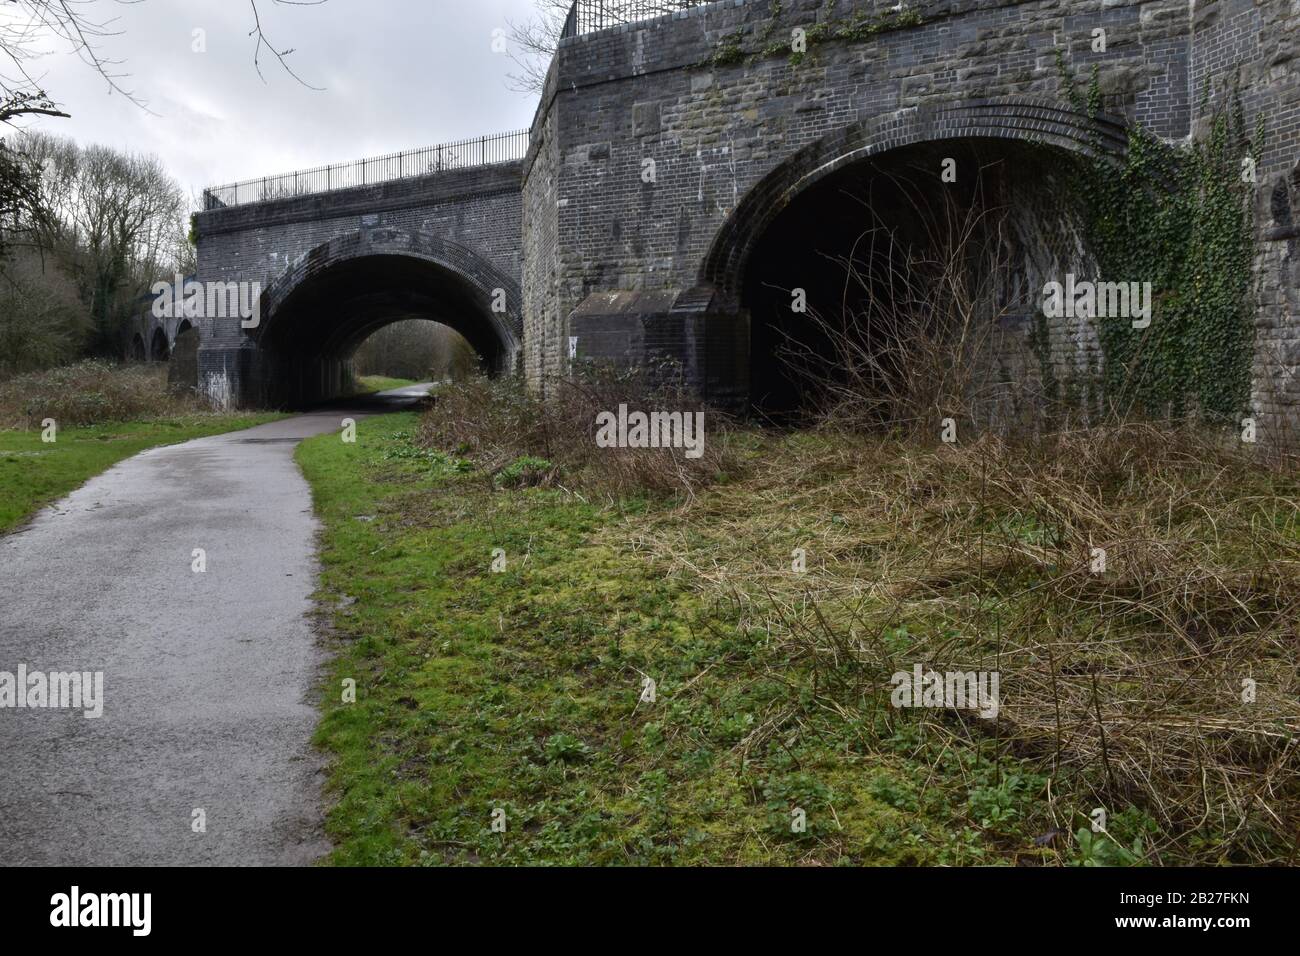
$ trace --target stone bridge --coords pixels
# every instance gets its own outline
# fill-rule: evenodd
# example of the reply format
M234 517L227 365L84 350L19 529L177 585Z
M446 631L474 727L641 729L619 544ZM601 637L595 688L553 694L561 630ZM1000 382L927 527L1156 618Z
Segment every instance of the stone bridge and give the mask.
M264 288L258 328L215 319L201 324L200 377L224 383L241 403L303 403L338 391L353 348L380 324L411 316L437 318L464 333L492 369L519 372L541 390L585 360L674 364L713 400L780 407L791 388L774 358L789 335L791 289L831 309L842 294L843 269L827 251L847 249L870 223L910 230L943 200L939 169L952 162L960 190L991 189L1013 212L1009 249L1019 281L999 331L1024 345L1042 278L1089 271L1090 258L1061 206L1063 157L1101 151L1120 156L1134 124L1174 142L1200 131L1237 86L1248 124L1264 123L1266 147L1258 169L1259 291L1253 410L1266 419L1300 407L1297 224L1300 207L1300 0L906 0L901 4L839 0L681 0L678 12L651 20L610 26L575 15L552 63L522 159L306 196L211 209L198 217L200 279L258 281ZM1054 323L1047 332L1053 362L1083 364L1096 338L1078 321ZM1071 110L1061 93L1061 66L1081 86L1097 67L1105 114L1093 122ZM899 185L920 171L932 177L928 191Z

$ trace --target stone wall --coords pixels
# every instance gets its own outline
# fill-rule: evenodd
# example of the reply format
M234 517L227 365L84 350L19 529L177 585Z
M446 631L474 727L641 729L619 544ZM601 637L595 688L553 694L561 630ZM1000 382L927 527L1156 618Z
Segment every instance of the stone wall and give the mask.
M526 229L543 232L557 249L553 279L524 278L529 327L525 367L531 381L566 369L569 336L577 336L579 357L645 363L667 355L715 384L721 367L742 354L747 319L730 299L727 269L743 263L745 232L754 232L828 167L868 154L871 136L886 146L916 137L1009 136L1080 150L1082 143L1036 107L1060 103L1057 50L1081 84L1095 63L1120 146L1123 124L1140 124L1170 141L1181 141L1220 103L1239 64L1248 123L1263 116L1269 139L1260 173L1261 300L1254 409L1266 419L1297 415L1297 224L1300 220L1300 141L1295 51L1300 0L936 0L907 4L908 20L887 13L894 4L815 0L724 0L656 20L562 41L534 130L546 130L545 146L525 169L525 195L547 193L526 217ZM816 36L820 24L846 24L853 16L882 18L879 30L859 30L857 39L814 42L807 56L790 56L789 39L797 26ZM1050 328L1053 356L1066 366L1086 364L1095 342L1084 328ZM1004 106L961 114L957 107L1000 99ZM701 333L718 332L723 344L711 355ZM1106 29L1106 51L1093 50L1095 28ZM646 161L654 161L654 182L643 177Z
M1235 79L1239 83L1245 117L1252 130L1258 117L1264 118L1265 139L1257 177L1256 220L1260 242L1256 263L1258 305L1251 411L1257 416L1262 434L1276 441L1294 441L1300 421L1300 257L1300 85L1300 0L1220 0L1196 5L1192 82L1198 129L1203 130L1214 110L1226 106Z
M798 163L801 151L846 129L970 100L1014 96L1052 101L1060 90L1055 51L1059 46L1072 73L1082 77L1095 61L1100 64L1107 108L1130 120L1141 119L1166 136L1184 136L1188 129L1189 24L1186 3L1169 0L1145 3L979 0L941 0L908 5L923 22L893 26L888 4L805 2L723 2L562 42L541 114L558 122L557 154L544 175L558 177L554 219L544 226L559 233L557 278L552 289L525 283L530 304L540 299L557 328L525 343L529 375L563 366L553 351L575 333L583 356L612 357L611 316L603 320L604 335L584 343L581 331L562 321L595 292L672 292L668 315L622 314L625 324L658 331L663 352L687 350L683 363L702 362L702 378L718 378L707 369L740 353L737 342L721 346L721 354L705 355L691 332L715 328L730 313L734 336L746 336L745 318L714 298L704 268L717 237L753 190L786 162ZM796 26L815 34L819 23L845 23L855 12L884 14L886 28L861 40L816 42L804 58L790 56L789 39ZM1107 53L1091 51L1093 27L1108 30ZM654 335L638 333L623 337L653 351ZM1035 139L1032 119L1024 121L1018 135ZM525 169L526 193L541 166ZM654 161L654 182L643 177L647 161ZM655 358L635 348L629 362ZM986 133L972 122L965 135ZM671 320L689 311L695 322Z
M333 240L369 233L425 234L460 245L517 284L521 271L521 162L443 172L329 193L206 211L197 216L199 282L230 281L258 282L265 290L310 252ZM199 385L233 393L239 402L254 402L267 393L262 378L275 372L261 361L256 344L236 321L203 320L199 364ZM345 367L321 369L322 389L335 389L347 377Z
M522 290L524 304L524 375L529 382L537 384L567 371L567 343L560 343L568 325L559 312L558 278L559 260L559 203L557 187L561 157L558 132L562 114L553 96L557 79L556 65L552 63L543 100L551 108L539 109L532 128L531 147L524 163L522 196L523 248Z

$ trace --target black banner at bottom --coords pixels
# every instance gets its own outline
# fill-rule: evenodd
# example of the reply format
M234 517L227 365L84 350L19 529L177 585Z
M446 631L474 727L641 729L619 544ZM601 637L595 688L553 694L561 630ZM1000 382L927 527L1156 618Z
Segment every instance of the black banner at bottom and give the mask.
M286 938L299 942L400 941L417 928L479 927L497 941L515 931L523 938L624 939L668 929L677 936L681 919L734 940L788 930L806 938L844 933L844 916L857 921L857 932L910 933L954 932L953 941L977 939L976 933L1046 930L1141 936L1198 935L1228 945L1241 933L1262 928L1277 931L1292 921L1283 908L1295 909L1296 871L1281 869L824 869L747 870L329 869L292 870L224 869L14 869L0 871L0 913L8 939L77 933L80 942L111 938L128 944L150 940L210 943ZM632 936L595 935L606 927Z

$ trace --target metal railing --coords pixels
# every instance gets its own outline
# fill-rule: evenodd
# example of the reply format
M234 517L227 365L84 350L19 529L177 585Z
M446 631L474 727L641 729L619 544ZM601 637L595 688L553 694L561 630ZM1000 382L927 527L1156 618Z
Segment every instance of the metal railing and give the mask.
M714 0L575 0L564 26L561 37L566 38L580 36L615 26L643 21L707 3Z
M528 149L530 131L526 129L402 152L245 181L206 189L203 194L203 208L208 210L315 194L451 170L485 166L523 159Z

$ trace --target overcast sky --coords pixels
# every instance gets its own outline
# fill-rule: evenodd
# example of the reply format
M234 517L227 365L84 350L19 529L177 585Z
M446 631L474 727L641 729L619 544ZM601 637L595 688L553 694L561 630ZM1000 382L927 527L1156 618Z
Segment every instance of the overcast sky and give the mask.
M83 7L99 20L115 18L118 34L97 42L102 55L126 61L117 69L131 74L121 84L148 102L154 116L107 90L106 83L55 39L42 44L50 52L28 68L73 118L30 121L25 126L158 156L190 195L211 185L525 127L531 123L536 97L509 89L510 59L492 51L493 31L528 15L534 0L329 0L318 6L293 6L258 0L266 35L278 46L295 48L288 60L300 77L324 91L306 89L264 55L262 83L253 64L252 13L248 0L97 0ZM194 53L194 30L205 30L206 52Z

